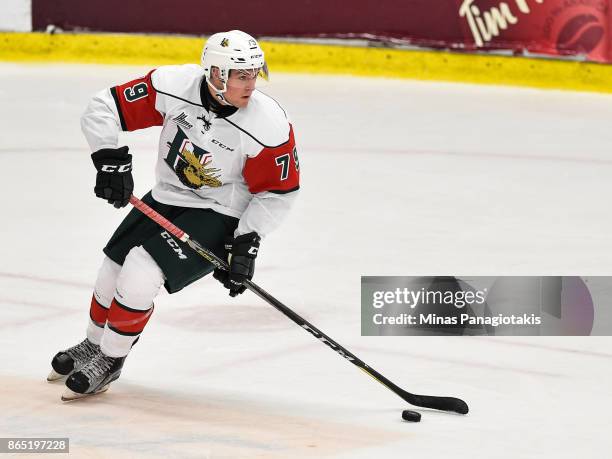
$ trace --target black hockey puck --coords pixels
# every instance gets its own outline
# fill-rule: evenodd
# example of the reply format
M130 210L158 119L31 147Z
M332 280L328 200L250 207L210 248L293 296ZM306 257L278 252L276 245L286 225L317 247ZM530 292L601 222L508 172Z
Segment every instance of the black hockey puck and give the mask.
M417 412L409 410L404 410L402 413L402 417L405 421L416 422L420 422L421 418L421 414Z

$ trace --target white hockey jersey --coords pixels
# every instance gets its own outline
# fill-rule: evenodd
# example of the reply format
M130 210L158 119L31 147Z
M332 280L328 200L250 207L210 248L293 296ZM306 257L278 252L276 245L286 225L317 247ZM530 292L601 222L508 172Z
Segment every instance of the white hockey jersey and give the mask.
M165 204L186 207L207 208L241 219L234 236L254 231L263 237L278 226L292 205L299 188L299 164L292 126L281 106L273 99L257 90L253 92L247 107L239 109L227 117L219 117L209 110L203 98L208 90L202 69L199 65L188 64L179 66L164 66L152 71L145 76L100 92L93 97L81 119L82 129L92 150L118 147L118 131L132 131L153 126L163 126L159 142L156 170L156 183L152 191L154 199Z

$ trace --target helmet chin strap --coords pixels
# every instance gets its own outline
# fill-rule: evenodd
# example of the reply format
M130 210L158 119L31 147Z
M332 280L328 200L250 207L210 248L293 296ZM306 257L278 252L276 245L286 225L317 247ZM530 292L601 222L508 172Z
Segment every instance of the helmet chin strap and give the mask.
M221 90L217 88L207 79L207 83L214 93L217 99L221 104L225 105L234 106L225 98L224 94L227 90L227 86L225 81L221 80L219 80L223 82L223 87Z

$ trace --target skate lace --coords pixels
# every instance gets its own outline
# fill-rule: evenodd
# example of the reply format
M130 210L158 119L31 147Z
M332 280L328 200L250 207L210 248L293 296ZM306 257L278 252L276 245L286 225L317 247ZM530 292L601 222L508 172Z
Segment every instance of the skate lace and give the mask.
M68 351L74 360L83 361L88 360L95 356L99 350L97 346L92 343L87 339L72 348Z
M104 355L100 352L81 369L81 372L91 381L95 380L101 376L110 369L114 360L112 357L108 357Z

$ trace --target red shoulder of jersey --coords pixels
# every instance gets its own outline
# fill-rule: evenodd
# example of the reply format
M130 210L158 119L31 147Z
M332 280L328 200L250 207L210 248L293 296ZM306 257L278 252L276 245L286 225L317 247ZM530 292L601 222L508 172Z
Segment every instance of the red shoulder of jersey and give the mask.
M253 194L266 191L282 194L291 192L299 189L299 163L292 125L290 125L289 138L287 142L277 147L265 147L256 157L248 158L245 163L243 171L243 175L250 192Z
M163 117L155 108L157 93L154 88L151 81L152 70L145 76L111 88L110 90L116 104L119 115L121 126L124 131L132 131L153 126L159 126L163 125Z

